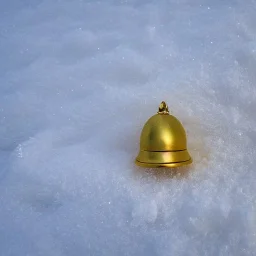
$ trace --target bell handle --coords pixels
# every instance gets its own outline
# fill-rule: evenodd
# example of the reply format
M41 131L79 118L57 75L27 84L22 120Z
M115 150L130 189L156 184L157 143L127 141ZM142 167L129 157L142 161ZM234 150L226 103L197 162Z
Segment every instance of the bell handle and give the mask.
M161 114L169 114L169 111L168 106L165 101L162 101L159 106L158 112L156 113Z

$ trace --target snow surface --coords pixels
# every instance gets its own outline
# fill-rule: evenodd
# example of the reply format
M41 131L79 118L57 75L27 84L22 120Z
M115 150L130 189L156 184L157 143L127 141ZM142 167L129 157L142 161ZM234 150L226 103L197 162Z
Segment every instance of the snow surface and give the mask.
M256 85L256 0L107 0L103 1L61 0L14 0L0 2L0 174L0 256L7 256L156 255L213 255L256 255ZM165 169L162 173L136 167L133 161L138 153L140 132L146 120L157 111L158 104L163 100L167 102L172 113L182 121L188 134L188 147L195 161L191 167L180 169L176 176Z

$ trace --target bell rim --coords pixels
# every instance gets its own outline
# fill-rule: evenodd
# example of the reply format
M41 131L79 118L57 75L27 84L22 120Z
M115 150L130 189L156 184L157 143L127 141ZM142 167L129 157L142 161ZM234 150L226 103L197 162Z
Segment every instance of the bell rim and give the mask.
M136 161L137 161L144 164L157 166L162 165L162 166L166 164L169 166L174 167L184 165L181 163L189 162L192 158L187 149L183 150L175 151L150 151L140 150L138 156L136 157Z
M185 166L190 164L194 161L193 160L191 157L189 160L177 162L161 163L151 163L141 162L136 159L135 162L135 164L141 167L154 168L173 168Z

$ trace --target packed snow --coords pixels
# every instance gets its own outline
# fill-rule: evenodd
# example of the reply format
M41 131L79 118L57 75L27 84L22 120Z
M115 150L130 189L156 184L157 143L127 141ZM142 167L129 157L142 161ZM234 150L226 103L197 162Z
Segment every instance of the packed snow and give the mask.
M256 0L250 0L90 0L16 0L0 2L0 212L0 256L46 256L117 255L177 256L256 255L256 25ZM139 138L142 127L149 117L156 113L159 104L163 99L167 102L171 111L183 124L187 132L189 151L194 160L192 165L175 171L166 169L160 171L140 168L133 163L139 149Z

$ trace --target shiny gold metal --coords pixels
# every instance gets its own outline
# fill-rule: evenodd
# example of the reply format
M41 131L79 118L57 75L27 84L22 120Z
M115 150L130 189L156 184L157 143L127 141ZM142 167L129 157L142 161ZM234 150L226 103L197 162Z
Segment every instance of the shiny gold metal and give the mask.
M187 150L187 143L186 134L184 129L182 125L178 119L172 115L170 115L167 104L163 101L160 105L157 114L151 117L145 124L141 133L140 142L140 151L135 161L136 164L143 167L155 168L156 167L177 167L185 165L192 163L192 159Z

